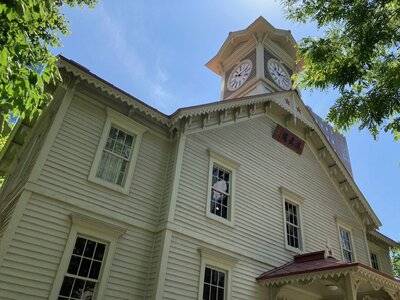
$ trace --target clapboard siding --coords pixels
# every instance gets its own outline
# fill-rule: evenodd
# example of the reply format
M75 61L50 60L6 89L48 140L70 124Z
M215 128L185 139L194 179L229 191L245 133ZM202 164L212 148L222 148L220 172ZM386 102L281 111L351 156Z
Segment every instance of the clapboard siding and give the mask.
M164 193L160 208L159 223L163 223L163 222L167 221L168 215L168 210L171 193L173 182L176 161L177 159L177 148L179 140L180 139L176 138L171 141L169 156L168 159L168 164L165 176L164 189Z
M188 135L186 140L175 217L175 222L197 233L207 236L243 251L247 251L253 255L265 255L265 249L268 249L268 261L277 266L292 259L293 252L284 249L284 231L282 198L279 188L282 186L304 197L304 202L301 207L305 247L306 252L324 250L328 237L336 257L341 258L341 251L338 236L336 218L349 223L353 226L354 241L358 260L364 263L368 262L365 242L361 228L354 220L354 216L308 146L305 147L303 154L299 155L272 139L272 135L275 124L265 116L237 124ZM240 163L235 188L235 224L233 229L208 219L205 215L209 164L208 147Z
M151 260L148 271L147 289L147 293L145 299L154 299L155 297L156 290L157 286L157 280L159 273L159 268L160 268L163 245L162 241L164 236L162 231L156 234L154 239Z
M208 245L186 236L180 234L174 233L172 237L171 246L168 259L167 274L164 290L164 295L163 299L197 299L199 291L201 257L200 256L199 247L210 247ZM261 288L254 279L263 272L272 268L271 266L260 263L256 263L244 257L237 256L238 260L233 266L232 275L232 299L261 299Z
M368 244L370 252L373 252L378 255L378 263L381 271L388 274L388 275L393 276L393 270L391 260L389 254L389 248L386 246L378 242L375 242L368 240Z
M166 279L164 287L163 299L197 299L198 295L199 278L200 270L200 254L198 251L198 246L190 239L184 239L175 234L173 234L171 242L171 247L169 251ZM180 265L181 261L185 261L185 266Z
M11 242L0 271L0 282L6 282L8 283L0 288L0 294L4 293L13 299L44 299L48 297L65 245L70 227L68 215L64 213L63 217L60 217L61 208L51 205L46 205L40 200L32 197L24 213ZM42 209L44 205L47 209Z
M106 118L105 110L76 95L73 99L52 147L39 178L38 185L81 201L82 205L89 203L114 213L124 215L150 224L157 225L162 201L164 196L164 183L168 166L169 152L169 141L162 139L148 131L144 133L141 144L129 195L124 195L97 184L87 181Z
M26 143L20 157L19 161L15 167L14 171L7 178L1 190L0 199L0 212L3 217L0 220L0 242L13 213L17 203L17 194L22 190L28 179L35 164L40 151L46 138L49 129L53 121L53 118L60 105L61 101L55 99L45 112L41 117L41 118L31 130L26 138ZM22 123L18 126L24 126Z
M129 231L119 239L112 266L107 286L106 297L108 299L141 299L145 296L147 288L147 279L149 266L151 258L151 252L154 238L152 234L147 233L134 230L136 231Z
M2 237L4 234L12 217L14 211L17 203L18 197L16 198L10 202L8 204L1 212L0 225L0 243L2 238Z
M17 228L0 271L0 295L13 299L47 299L49 294L64 251L71 226L70 216L71 212L79 212L79 208L72 208L54 200L33 194ZM154 234L137 228L132 227L121 236L117 243L116 250L113 258L106 290L106 299L135 299L142 298L146 295L150 262L155 238Z

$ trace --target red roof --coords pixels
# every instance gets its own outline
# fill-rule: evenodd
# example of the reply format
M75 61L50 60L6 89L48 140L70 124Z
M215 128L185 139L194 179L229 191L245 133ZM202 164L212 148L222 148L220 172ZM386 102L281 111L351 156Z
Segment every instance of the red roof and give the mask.
M319 251L300 255L294 256L294 260L288 263L274 269L266 272L260 275L256 280L271 279L269 278L283 277L291 275L313 272L322 271L332 269L347 267L358 265L357 263L346 263L342 261L338 260L333 257L329 257L325 258L325 251Z

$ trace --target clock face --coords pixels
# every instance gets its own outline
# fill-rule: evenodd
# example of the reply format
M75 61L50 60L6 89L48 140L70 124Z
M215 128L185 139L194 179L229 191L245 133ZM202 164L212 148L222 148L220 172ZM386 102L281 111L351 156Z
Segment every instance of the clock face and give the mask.
M232 71L228 79L227 84L227 89L230 91L234 91L241 87L246 81L250 75L252 70L253 66L252 62L249 60L244 60Z
M278 86L285 90L289 90L291 87L291 79L289 74L286 69L280 62L275 59L272 58L268 60L267 66L268 70L271 76L275 82Z

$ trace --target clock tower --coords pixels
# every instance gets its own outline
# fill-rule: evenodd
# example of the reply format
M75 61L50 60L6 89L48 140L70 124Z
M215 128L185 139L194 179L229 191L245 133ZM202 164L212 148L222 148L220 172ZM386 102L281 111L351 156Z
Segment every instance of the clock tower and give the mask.
M215 57L210 60L206 65L211 70L222 77L221 92L221 100L225 100L247 96L274 92L292 90L292 84L291 75L302 67L296 64L296 42L289 31L275 28L267 21L262 17L260 17L246 29L230 33Z

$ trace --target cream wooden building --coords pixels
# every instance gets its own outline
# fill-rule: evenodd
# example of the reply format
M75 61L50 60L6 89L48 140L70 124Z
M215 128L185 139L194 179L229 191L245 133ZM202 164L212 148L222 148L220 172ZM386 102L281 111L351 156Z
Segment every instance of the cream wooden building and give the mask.
M63 57L58 61L64 82L53 89L54 100L37 121L19 121L1 155L0 171L7 175L0 197L0 299L307 299L400 299L400 283L393 278L388 248L399 246L376 230L382 225L352 178L345 140L314 114L302 101L299 91L292 89L290 75L300 68L295 62L295 42L289 31L277 29L261 17L244 30L231 33L217 54L206 66L222 77L221 101L180 109L169 117L98 77L82 66Z

